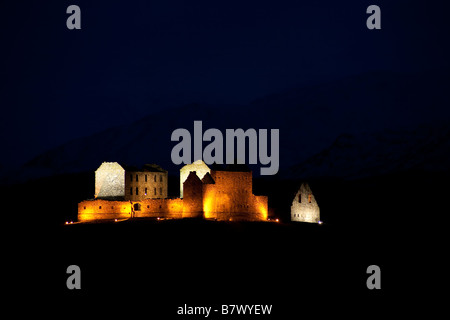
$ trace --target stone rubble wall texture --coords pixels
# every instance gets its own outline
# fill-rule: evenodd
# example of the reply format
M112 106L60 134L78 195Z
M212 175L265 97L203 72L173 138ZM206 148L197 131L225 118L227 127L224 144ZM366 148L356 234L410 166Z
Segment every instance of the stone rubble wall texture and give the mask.
M307 222L316 223L320 220L320 210L317 202L313 194L311 189L307 183L303 183L300 187L293 200L291 207L291 221ZM309 201L309 196L311 196L311 201ZM301 201L299 201L299 197L301 197Z
M215 171L211 171L211 175L216 184L209 184L203 185L203 201L205 218L210 218L220 220L267 220L268 200L266 196L256 196L252 194L252 172Z
M137 201L141 201L145 199L149 199L168 198L168 172L148 172L144 171L140 172L135 172L127 171L125 174L125 200ZM138 188L138 194L136 194L136 188ZM147 194L144 193L147 187ZM147 181L145 181L145 176L147 176ZM136 182L136 176L138 177Z
M131 217L131 203L124 201L114 201L95 199L97 200L87 200L83 201L78 204L78 221L83 222L95 220L123 219Z
M176 199L148 199L141 201L127 201L93 200L87 200L83 201L78 204L78 221L83 222L97 220L105 220L124 219L133 217L149 217L178 218L182 218L183 208L183 200L178 198ZM140 204L140 210L134 210L134 204Z
M136 217L147 217L178 218L182 218L183 210L183 200L179 198L174 199L146 199L140 202L141 204L141 211L136 211L135 214Z
M195 171L200 180L203 179L204 175L211 172L210 168L201 160L197 160L191 164L186 165L181 168L180 171L180 198L184 198L183 189L183 185L188 176L191 171Z
M95 172L95 198L125 197L125 170L116 162L103 162L100 166Z

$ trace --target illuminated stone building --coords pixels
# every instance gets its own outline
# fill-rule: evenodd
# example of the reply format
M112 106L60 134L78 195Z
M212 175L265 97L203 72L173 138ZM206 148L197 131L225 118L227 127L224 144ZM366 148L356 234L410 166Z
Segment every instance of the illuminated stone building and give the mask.
M107 200L125 200L138 201L151 198L167 198L168 192L168 173L159 166L154 164L147 164L140 168L128 166L122 166L116 162L103 162L99 168L95 171L95 198Z
M201 161L197 161L192 165L184 166L180 171L180 181L182 174L187 174L183 181L181 191L184 198L167 199L167 173L158 166L149 165L139 170L127 167L123 168L116 163L103 163L96 172L96 199L83 201L78 204L78 221L88 221L106 219L119 219L135 217L184 218L201 218L219 220L244 220L257 221L267 220L268 208L268 198L264 196L257 196L252 193L252 173L246 166L238 165L211 169ZM199 172L191 169L200 169Z
M95 172L95 198L103 199L120 200L124 200L125 194L125 169L121 165L116 162L103 162L100 166Z
M293 200L291 207L291 221L307 222L314 223L318 223L320 220L320 210L317 202L314 196L310 187L307 183L302 183Z
M189 175L190 172L196 172L196 175L202 180L206 173L210 173L211 169L201 160L198 160L190 164L186 165L180 169L180 196L182 199L184 195L183 192L183 185Z
M125 182L125 200L138 201L145 200L143 199L167 198L168 194L168 172L157 165L151 164L146 164L140 169L133 167L126 167Z

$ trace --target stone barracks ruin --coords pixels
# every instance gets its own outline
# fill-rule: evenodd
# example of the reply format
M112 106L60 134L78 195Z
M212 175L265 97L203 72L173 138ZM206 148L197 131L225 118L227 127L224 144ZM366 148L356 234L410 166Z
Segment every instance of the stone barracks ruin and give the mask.
M307 183L302 183L299 189L295 195L291 207L291 221L307 222L314 223L321 223L320 218L320 210L317 202L314 196L310 187Z

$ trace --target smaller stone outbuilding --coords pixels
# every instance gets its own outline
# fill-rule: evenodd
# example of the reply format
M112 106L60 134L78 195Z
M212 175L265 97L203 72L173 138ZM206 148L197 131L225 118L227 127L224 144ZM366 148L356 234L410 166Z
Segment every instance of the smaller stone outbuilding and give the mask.
M318 204L310 187L307 183L302 183L293 200L291 207L291 221L318 223L320 220L320 210Z

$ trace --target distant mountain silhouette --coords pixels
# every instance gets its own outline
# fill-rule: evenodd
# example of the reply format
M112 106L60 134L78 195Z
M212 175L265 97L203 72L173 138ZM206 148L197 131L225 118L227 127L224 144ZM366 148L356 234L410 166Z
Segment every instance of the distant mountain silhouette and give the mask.
M178 128L187 128L193 136L193 120L203 120L203 131L209 128L219 128L225 134L225 128L280 129L280 167L284 172L302 176L316 174L336 174L336 170L324 169L333 166L341 169L343 174L359 175L357 165L366 165L364 158L380 157L379 165L383 166L381 159L387 161L381 148L388 148L399 164L407 154L412 157L422 157L419 147L426 147L426 137L438 143L440 132L418 130L415 138L414 128L422 124L441 123L450 118L449 99L450 80L446 77L447 71L407 75L389 72L375 72L347 78L325 84L289 90L279 94L266 96L246 106L226 106L191 104L180 108L164 110L148 116L131 124L112 128L85 138L76 139L43 153L27 163L18 171L3 175L3 183L21 181L32 178L72 172L93 171L104 161L116 161L126 164L139 166L146 163L157 163L174 175L180 168L171 162L171 151L176 142L171 142L171 133ZM356 168L349 171L343 168L351 163ZM397 138L403 141L400 146L396 142ZM341 164L340 159L346 159ZM441 133L447 135L448 131Z
M450 172L450 122L437 126L433 125L421 126L411 130L396 131L386 130L382 132L356 135L344 134L339 136L331 146L301 163L290 168L285 174L291 178L304 179L310 178L329 177L352 179L369 177L409 171L434 172Z

